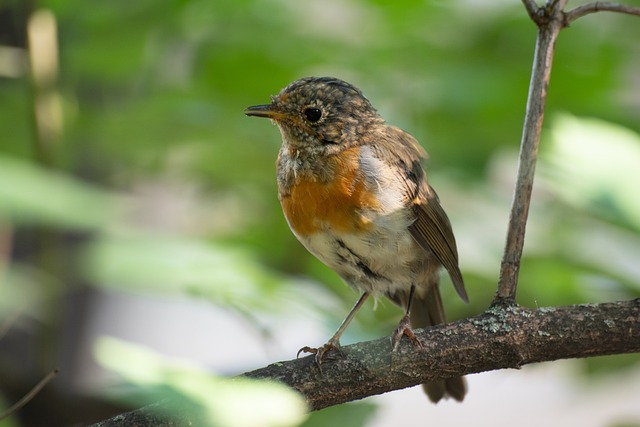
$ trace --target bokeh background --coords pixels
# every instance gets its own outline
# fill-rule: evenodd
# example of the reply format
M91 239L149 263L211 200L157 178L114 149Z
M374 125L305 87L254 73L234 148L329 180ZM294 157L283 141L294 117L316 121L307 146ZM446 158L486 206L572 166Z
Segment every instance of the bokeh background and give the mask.
M351 426L492 424L498 426L640 426L640 357L632 355L557 362L469 377L470 391L465 403L428 404L418 387L314 413L305 422L299 400L275 386L230 383L223 378L293 357L300 346L324 343L358 296L302 248L287 228L276 199L275 169L280 133L267 122L244 117L243 108L265 102L293 79L311 75L334 75L359 86L388 121L412 133L430 153L427 171L453 223L471 304L461 303L443 276L443 296L451 320L486 310L495 292L511 197L536 32L519 1L331 0L319 2L284 0L174 0L156 1L0 0L0 410L11 405L56 366L61 372L22 411L0 423L3 427L84 425L176 392L199 402L217 425L267 425L270 419L285 425L347 425ZM638 18L604 13L581 18L560 35L549 93L547 113L519 287L518 302L530 307L602 302L640 297L640 27ZM388 335L402 314L388 302L366 305L342 341L346 343Z

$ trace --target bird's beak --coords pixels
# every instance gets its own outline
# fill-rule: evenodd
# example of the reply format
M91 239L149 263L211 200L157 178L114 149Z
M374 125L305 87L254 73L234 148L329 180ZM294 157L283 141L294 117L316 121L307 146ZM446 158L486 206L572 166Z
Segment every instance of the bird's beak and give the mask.
M267 105L262 105L252 106L245 109L244 112L247 116L263 117L265 118L276 119L284 117L284 114L275 110L273 104L269 104Z

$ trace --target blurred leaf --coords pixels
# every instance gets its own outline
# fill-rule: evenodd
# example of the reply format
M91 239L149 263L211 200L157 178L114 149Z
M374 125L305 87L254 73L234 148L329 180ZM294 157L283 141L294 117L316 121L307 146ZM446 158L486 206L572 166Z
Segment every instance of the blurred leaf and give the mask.
M307 419L300 427L319 427L338 426L361 427L366 426L369 421L374 417L377 409L377 405L367 402L352 402L346 404L330 407L317 411L311 413Z
M543 151L541 171L549 182L549 188L565 201L581 209L587 210L640 231L640 197L638 197L638 183L640 179L640 136L629 129L598 119L577 118L564 113L555 117L552 124L550 145Z
M206 411L207 425L228 427L275 426L282 427L299 425L306 416L306 406L302 397L284 385L272 381L252 380L245 378L228 379L215 376L189 363L182 361L170 360L146 348L112 338L104 337L97 342L94 354L101 365L118 373L130 383L143 388L166 386L201 406Z
M579 266L566 262L560 262L554 257L525 257L525 267L521 269L519 282L523 286L519 286L519 302L530 307L538 307L564 305L590 302L586 298L585 285L584 280L587 273Z
M640 182L640 173L637 167L640 162L640 136L629 129L598 119L579 118L563 113L553 118L550 134L542 145L539 167L539 187L543 196L533 208L530 225L535 234L529 233L528 250L521 271L521 297L536 305L554 305L574 303L597 302L634 298L640 295L640 267L637 261L640 256L640 204L635 183Z
M621 354L619 355L603 356L586 358L582 359L580 364L591 378L597 378L602 375L615 372L620 375L620 370L627 369L640 365L640 359L637 354Z
M0 214L7 216L13 221L20 224L29 224L40 223L66 228L94 229L102 227L111 217L114 212L113 198L105 191L58 172L51 171L20 160L0 156Z
M152 291L196 295L223 305L230 305L244 310L248 307L268 309L273 306L283 288L283 280L260 265L249 252L185 237L136 234L127 235L106 235L96 240L87 247L84 261L85 273L93 282L106 287L113 287L124 290Z

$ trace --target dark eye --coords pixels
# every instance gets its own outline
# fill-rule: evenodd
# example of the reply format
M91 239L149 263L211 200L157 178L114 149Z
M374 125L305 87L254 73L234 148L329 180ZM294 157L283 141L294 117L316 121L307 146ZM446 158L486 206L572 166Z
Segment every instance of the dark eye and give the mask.
M309 122L315 123L316 122L320 119L322 115L322 111L318 108L310 107L304 110L304 114Z

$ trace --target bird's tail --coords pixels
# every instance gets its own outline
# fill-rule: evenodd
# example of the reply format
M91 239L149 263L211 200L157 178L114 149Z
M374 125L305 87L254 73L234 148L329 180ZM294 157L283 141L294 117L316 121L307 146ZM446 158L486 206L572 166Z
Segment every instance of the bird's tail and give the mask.
M438 284L431 286L427 294L420 296L416 293L412 306L410 316L411 324L414 329L427 327L447 322ZM464 377L457 377L434 382L423 384L423 389L431 401L436 403L443 398L451 397L458 401L462 401L467 391L467 384Z

